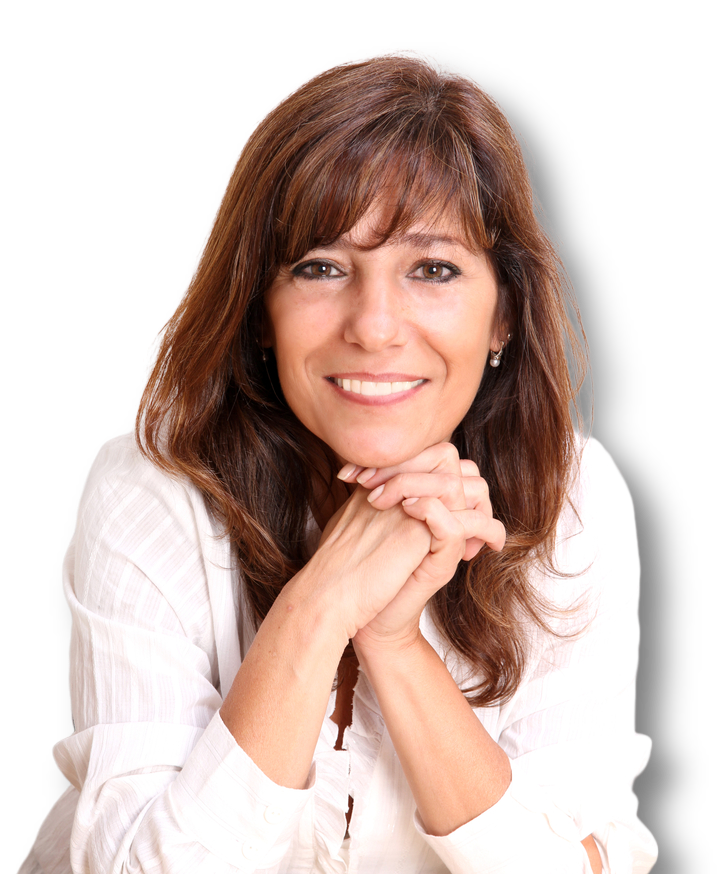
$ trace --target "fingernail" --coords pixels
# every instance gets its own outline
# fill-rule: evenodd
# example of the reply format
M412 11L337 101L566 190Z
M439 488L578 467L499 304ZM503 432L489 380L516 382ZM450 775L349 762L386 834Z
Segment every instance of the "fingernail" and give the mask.
M384 489L384 484L379 486L370 493L368 497L368 502L372 502L381 495Z
M345 481L351 477L351 476L358 467L356 464L348 463L338 472L337 477L338 478Z
M419 500L419 498L417 497L410 497L412 498L407 498L402 501L403 506L404 505L409 505L413 504Z
M375 468L368 468L360 473L356 480L359 484L363 484L373 477L378 470Z

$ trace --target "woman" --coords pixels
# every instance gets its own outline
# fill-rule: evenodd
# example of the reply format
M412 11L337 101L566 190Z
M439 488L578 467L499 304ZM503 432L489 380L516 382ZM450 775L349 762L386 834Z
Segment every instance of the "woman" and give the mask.
M66 569L66 590L73 615L73 735L56 747L56 759L72 784L44 825L23 871L200 871L519 872L648 871L656 857L654 841L636 817L631 783L646 763L650 743L633 732L638 564L630 500L615 467L599 445L576 438L569 409L574 394L566 361L566 340L576 350L555 255L538 226L520 150L499 108L473 84L407 58L388 57L329 70L298 90L263 121L241 154L190 290L169 325L139 412L137 433L104 446L88 480Z

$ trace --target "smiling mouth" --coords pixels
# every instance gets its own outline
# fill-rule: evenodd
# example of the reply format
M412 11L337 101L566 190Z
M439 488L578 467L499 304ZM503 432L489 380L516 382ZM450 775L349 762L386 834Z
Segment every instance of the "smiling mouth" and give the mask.
M371 397L372 396L383 396L401 393L405 392L422 384L427 380L421 379L410 381L380 382L364 381L356 379L332 378L332 381L345 392Z

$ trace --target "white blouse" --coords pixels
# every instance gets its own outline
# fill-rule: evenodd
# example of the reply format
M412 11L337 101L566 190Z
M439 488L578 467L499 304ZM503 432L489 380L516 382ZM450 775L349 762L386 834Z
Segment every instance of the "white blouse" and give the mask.
M536 585L556 606L580 605L565 627L581 632L558 639L531 628L529 662L523 682L509 703L476 709L477 717L512 760L513 780L507 792L493 807L444 838L426 834L370 684L362 671L354 691L353 716L341 750L334 750L338 729L331 719L336 699L332 692L305 790L277 786L258 768L230 734L217 713L255 633L240 603L229 538L221 537L200 493L190 484L170 478L142 457L130 435L108 442L93 465L81 502L76 532L65 562L65 590L72 614L71 687L75 733L55 746L54 757L70 784L45 821L20 874L100 874L142 872L225 874L232 872L398 874L583 874L591 870L580 840L593 833L608 874L645 874L656 860L656 843L637 817L632 784L649 759L650 740L634 731L634 703L638 642L638 559L632 506L626 487L612 460L594 439L586 443L572 504L559 521L558 567L574 576L549 576L536 571ZM444 646L426 613L421 628L460 685L467 679L464 667ZM349 841L344 841L348 796L354 799Z

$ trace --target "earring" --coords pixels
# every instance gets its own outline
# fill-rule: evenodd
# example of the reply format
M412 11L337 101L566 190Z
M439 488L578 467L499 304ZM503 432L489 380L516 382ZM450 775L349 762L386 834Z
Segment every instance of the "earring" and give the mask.
M262 355L262 360L265 364L266 363L268 359L267 352L266 348L262 347L261 349Z
M502 342L501 347L497 352L492 350L491 350L489 362L490 366L496 368L499 366L502 356L503 350L506 344L510 339L511 334L508 334L506 340Z

